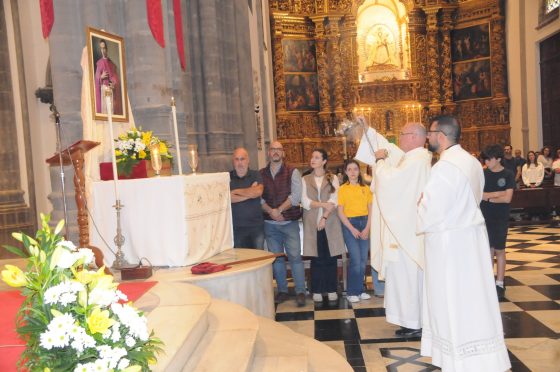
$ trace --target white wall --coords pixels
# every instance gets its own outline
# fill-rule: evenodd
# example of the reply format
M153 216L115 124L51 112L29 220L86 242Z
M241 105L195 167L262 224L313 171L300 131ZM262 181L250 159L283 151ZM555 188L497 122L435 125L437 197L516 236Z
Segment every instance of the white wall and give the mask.
M534 0L508 0L506 8L506 18L509 95L511 99L510 120L512 145L514 149L522 149L524 155L529 150L536 150L542 148L542 131L540 70L539 43L554 34L560 31L560 18L540 29L537 29L539 14L538 2Z

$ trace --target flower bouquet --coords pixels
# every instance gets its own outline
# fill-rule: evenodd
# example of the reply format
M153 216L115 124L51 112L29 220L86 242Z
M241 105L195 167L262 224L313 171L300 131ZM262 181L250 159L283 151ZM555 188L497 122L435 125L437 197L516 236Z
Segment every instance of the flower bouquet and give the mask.
M172 156L169 152L170 145L165 141L153 136L152 131L143 131L133 128L122 134L115 140L115 153L117 164L118 174L130 175L134 166L142 160L151 160L152 152L150 149L153 145L159 145L159 152L162 161L166 159L172 161Z
M155 356L163 350L161 341L148 332L146 316L129 304L125 295L117 289L112 276L104 274L104 266L96 271L88 269L94 258L93 252L86 248L76 248L72 242L64 240L59 234L63 227L63 221L59 221L53 233L48 224L50 216L41 215L42 225L35 238L19 233L14 233L13 237L24 244L24 250L10 246L3 246L9 251L27 259L27 268L25 272L15 266L9 265L1 273L2 278L9 286L22 288L21 292L25 299L16 317L16 328L26 347L18 363L20 368L33 371L149 371L149 365L156 362Z

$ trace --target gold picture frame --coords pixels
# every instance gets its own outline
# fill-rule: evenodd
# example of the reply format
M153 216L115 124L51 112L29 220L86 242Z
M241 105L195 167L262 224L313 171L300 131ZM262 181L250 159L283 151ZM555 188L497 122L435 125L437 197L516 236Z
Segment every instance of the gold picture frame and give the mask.
M103 98L103 86L110 86L113 90L113 111L112 120L118 122L128 122L128 114L125 56L125 49L123 37L90 27L87 27L87 41L90 89L92 113L93 120L108 121L108 116L105 101Z

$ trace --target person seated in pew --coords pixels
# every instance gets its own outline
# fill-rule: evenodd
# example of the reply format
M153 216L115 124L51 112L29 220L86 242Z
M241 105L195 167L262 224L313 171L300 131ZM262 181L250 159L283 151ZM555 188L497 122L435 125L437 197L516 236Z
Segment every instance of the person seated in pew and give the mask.
M527 162L522 168L522 177L523 183L526 187L531 188L539 187L542 183L544 176L544 168L542 163L537 162L537 158L534 151L529 151L527 155Z
M554 175L554 186L560 187L560 148L556 149L556 154L555 159L552 164L552 171Z

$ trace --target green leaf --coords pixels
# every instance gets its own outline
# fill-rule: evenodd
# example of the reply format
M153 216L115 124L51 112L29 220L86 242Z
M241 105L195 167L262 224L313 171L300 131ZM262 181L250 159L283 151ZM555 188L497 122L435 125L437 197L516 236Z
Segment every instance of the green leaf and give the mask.
M3 245L4 248L8 251L21 257L26 258L29 256L24 252L23 252L21 248L16 247L9 245Z

